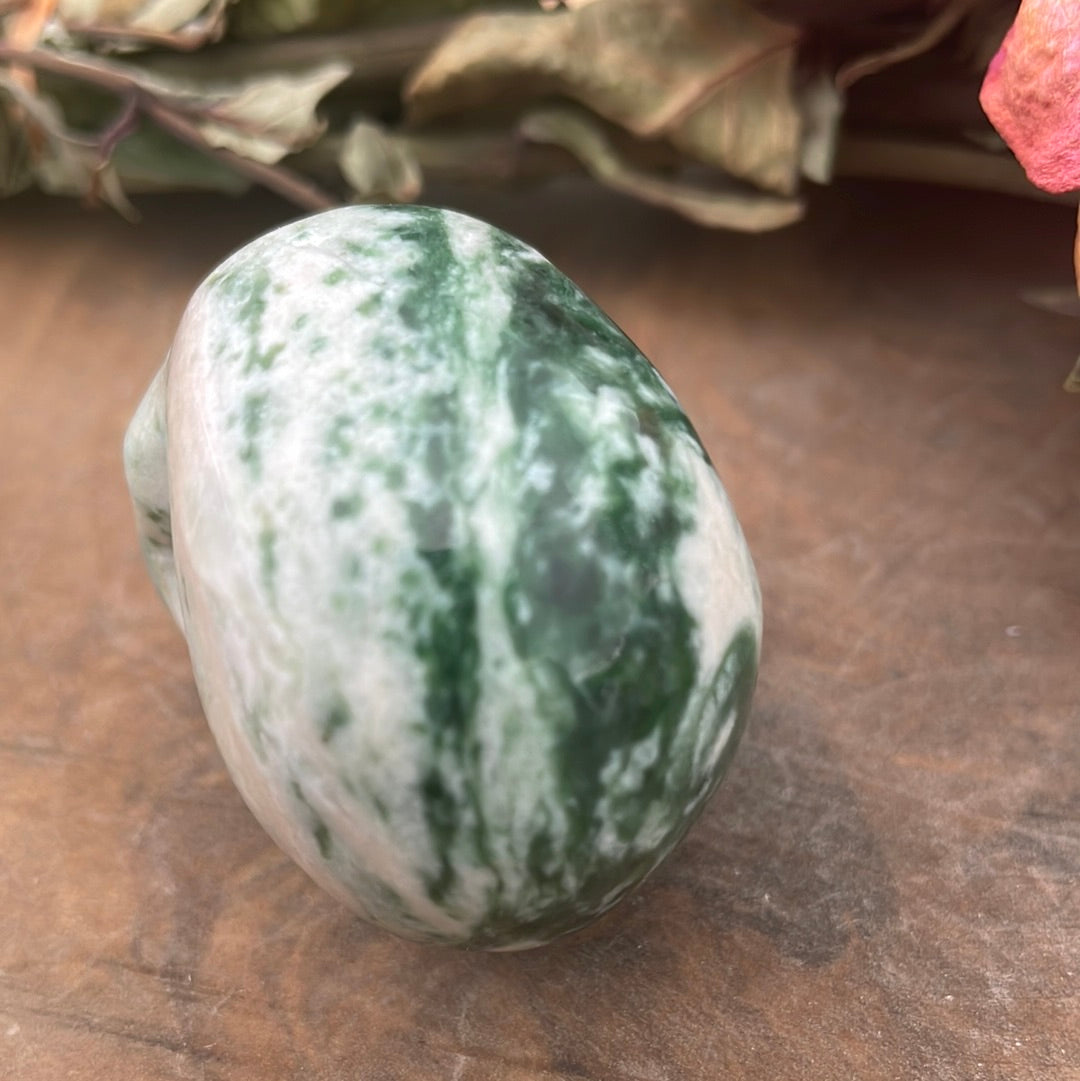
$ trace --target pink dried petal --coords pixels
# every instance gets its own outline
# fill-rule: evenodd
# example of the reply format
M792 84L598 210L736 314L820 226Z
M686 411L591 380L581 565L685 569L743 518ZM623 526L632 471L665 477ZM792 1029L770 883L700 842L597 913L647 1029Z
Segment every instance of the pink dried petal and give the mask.
M1017 157L1035 186L1054 192L1066 192L1080 188L1080 3L1075 0L1023 0L1014 23L988 68L979 98L985 113Z

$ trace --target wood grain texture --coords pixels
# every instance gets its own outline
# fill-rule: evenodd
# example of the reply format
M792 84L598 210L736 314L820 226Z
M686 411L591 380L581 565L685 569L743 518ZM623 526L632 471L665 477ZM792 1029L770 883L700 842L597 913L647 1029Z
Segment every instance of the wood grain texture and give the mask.
M1077 349L1077 323L1024 306L1019 290L1068 281L1072 217L1069 211L914 188L854 186L822 196L805 226L757 239L700 232L660 214L578 190L465 205L534 243L596 298L654 360L686 405L734 498L756 559L767 609L764 660L751 731L723 788L687 841L641 891L590 931L528 955L474 955L409 945L359 924L290 865L254 823L228 780L202 717L184 646L141 568L119 462L122 431L196 282L226 251L289 213L272 201L147 200L142 226L31 198L0 206L0 1079L264 1081L802 1079L1071 1079L1080 1077L1080 614L1080 400L1059 391Z

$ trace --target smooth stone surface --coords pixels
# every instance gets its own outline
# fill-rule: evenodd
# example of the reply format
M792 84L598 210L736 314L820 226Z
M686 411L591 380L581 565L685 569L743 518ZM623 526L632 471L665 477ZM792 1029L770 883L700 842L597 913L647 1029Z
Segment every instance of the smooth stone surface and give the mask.
M610 907L657 865L683 835L724 773L746 722L761 634L760 594L741 530L695 433L664 382L637 349L574 285L533 249L474 218L425 208L355 207L293 223L255 241L214 271L193 296L171 351L129 430L125 454L145 552L158 587L186 635L203 704L226 761L247 803L271 834L316 880L366 918L407 938L488 948L523 948L578 927Z
M928 187L851 183L816 192L805 224L752 239L707 232L583 186L507 197L475 193L471 207L536 245L623 325L671 383L724 478L755 556L768 616L752 721L726 780L674 856L604 919L543 949L511 954L432 949L380 932L327 895L275 845L246 809L224 767L196 695L186 644L151 587L135 539L118 447L195 286L234 247L295 212L273 199L142 198L140 226L54 198L0 202L0 870L0 1077L23 1081L448 1081L741 1081L1072 1080L1080 1055L1080 765L1077 540L1080 535L1080 407L1060 386L1077 353L1077 323L1024 303L1024 290L1069 284L1075 210Z

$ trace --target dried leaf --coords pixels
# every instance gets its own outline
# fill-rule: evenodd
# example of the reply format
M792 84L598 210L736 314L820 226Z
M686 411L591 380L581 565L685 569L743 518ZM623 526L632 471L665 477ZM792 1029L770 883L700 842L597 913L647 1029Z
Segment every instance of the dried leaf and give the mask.
M979 99L991 122L1011 148L1034 184L1050 192L1068 192L1080 187L1080 4L1048 0L1023 0L1014 23L989 67Z
M1072 370L1066 378L1063 385L1063 389L1067 392L1072 393L1080 393L1080 358L1079 356Z
M242 37L261 37L287 34L313 26L318 20L320 12L320 0L240 0L231 24Z
M55 101L23 86L21 82L0 71L0 89L13 100L41 136L41 143L28 158L28 167L36 184L47 193L82 196L92 202L105 201L130 220L136 220L139 215L127 198L112 163L103 158L97 145L87 141L67 129L61 110Z
M843 99L833 80L823 73L808 82L799 96L803 121L803 134L800 164L802 175L819 184L827 184L832 178L843 111Z
M113 163L125 189L131 192L154 192L184 190L205 190L237 195L252 187L248 179L215 159L175 139L151 124L143 124L141 128L120 143L113 155Z
M651 204L670 209L699 224L748 232L761 232L789 225L802 218L803 206L799 201L737 191L705 189L641 171L620 158L601 126L578 111L567 109L549 109L528 114L522 121L519 130L524 137L533 141L557 145L572 153L595 179L613 189Z
M1080 297L1075 284L1070 287L1029 288L1022 291L1020 297L1025 304L1044 312L1076 319L1080 319Z
M44 30L56 7L57 0L29 0L9 17L3 29L6 41L15 47L23 49L31 48L41 40Z
M231 150L253 160L267 164L276 163L287 154L311 143L325 130L325 123L316 116L316 108L323 97L347 77L351 69L346 63L332 62L302 73L280 73L257 77L233 89L215 92L208 89L196 94L207 104L196 124L210 145Z
M408 202L417 198L422 188L422 176L419 164L402 141L389 135L380 126L368 121L357 121L345 136L338 157L339 170L359 198L366 201L384 200L392 202Z
M483 106L496 106L515 100L524 104L554 93L570 99L642 138L664 138L689 155L767 189L787 194L795 189L798 174L800 119L791 84L797 34L792 29L758 14L742 0L597 0L581 8L550 13L477 15L460 24L417 71L404 90L410 119L417 124Z
M56 11L64 26L73 29L82 29L97 26L105 26L118 29L127 28L163 33L174 32L196 19L208 6L208 0L60 0Z
M101 164L94 170L89 194L93 200L100 200L115 209L128 220L134 222L140 220L140 214L128 198L114 163L108 162Z
M130 23L131 28L166 33L174 31L190 23L202 13L207 5L205 0L148 0Z

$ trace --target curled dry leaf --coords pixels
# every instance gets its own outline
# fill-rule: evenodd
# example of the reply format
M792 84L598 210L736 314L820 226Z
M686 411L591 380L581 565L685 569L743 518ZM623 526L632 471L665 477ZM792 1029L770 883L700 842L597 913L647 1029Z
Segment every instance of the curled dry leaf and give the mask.
M833 80L824 73L819 73L814 77L809 79L799 95L802 118L803 137L801 146L800 167L802 175L819 184L827 184L832 178L843 111L843 99Z
M1063 389L1070 393L1080 393L1080 357L1078 357L1073 369L1066 378L1063 385Z
M67 29L78 30L100 26L118 31L128 29L165 34L174 33L198 18L210 6L206 0L58 0L57 15Z
M249 159L266 164L276 163L287 154L310 144L325 130L325 122L317 117L316 109L322 98L348 76L350 69L347 64L332 62L304 72L272 74L253 78L241 84L214 91L205 89L186 91L176 87L169 91L171 97L188 97L188 111L197 103L197 125L209 145L230 150Z
M575 156L593 178L613 189L651 204L670 209L699 224L747 232L761 232L792 224L802 216L804 206L797 200L780 198L753 192L706 189L643 171L629 164L619 156L601 125L582 112L569 108L553 108L530 113L519 124L521 134L532 141L558 145Z
M403 141L388 134L380 125L362 119L354 123L343 139L338 156L340 172L358 198L364 201L386 200L392 202L410 202L418 197L422 188L422 177L419 164Z
M771 191L790 195L797 183L801 133L799 113L791 87L797 35L793 29L763 16L740 0L597 0L582 7L552 12L481 14L466 20L444 40L407 83L404 93L409 119L417 125L475 109L500 107L516 98L521 106L554 94L576 102L641 139L665 139L692 158Z
M114 166L107 156L101 153L99 145L69 130L55 101L37 92L29 90L18 80L0 73L0 93L7 97L34 125L33 129L40 137L40 145L27 149L24 166L41 189L48 193L80 196L92 203L105 202L129 220L136 220L139 216L125 194Z
M343 197L409 199L420 193L421 175L480 184L525 184L584 168L605 183L708 224L743 229L773 227L797 219L802 207L793 197L800 175L825 184L835 171L1033 193L1015 160L997 146L973 145L974 69L998 43L1018 0L692 0L225 0L0 0L0 149L0 195L27 184L119 200L119 181L129 190L199 187L233 191L261 183L308 210L330 206ZM1076 61L1047 39L1045 14L1074 27L1079 5L1026 0L1013 38L1029 68L1034 56L1043 69L1022 78L1018 128L1039 127L1053 111L1078 124ZM891 64L892 71L845 96L836 85L837 63L859 57L845 80ZM1059 67L1066 78L1059 93L1052 78ZM1012 77L1005 63L1000 76L1002 92ZM358 118L382 117L385 129ZM934 55L903 61L931 47Z

